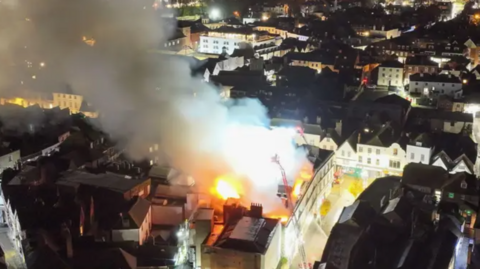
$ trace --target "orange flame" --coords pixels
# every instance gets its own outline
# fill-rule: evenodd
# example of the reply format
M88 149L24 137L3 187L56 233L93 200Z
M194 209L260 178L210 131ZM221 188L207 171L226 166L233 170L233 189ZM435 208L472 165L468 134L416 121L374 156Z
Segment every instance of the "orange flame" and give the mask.
M292 194L293 194L294 197L298 197L301 193L301 188L303 181L304 180L298 179L297 179L294 185Z
M239 192L237 190L230 180L226 180L225 178L218 178L217 181L215 189L216 194L218 194L222 199L226 200L229 198L240 198Z
M277 219L279 219L281 223L285 224L288 220L288 216L277 216L273 215L275 216L268 216L268 218Z

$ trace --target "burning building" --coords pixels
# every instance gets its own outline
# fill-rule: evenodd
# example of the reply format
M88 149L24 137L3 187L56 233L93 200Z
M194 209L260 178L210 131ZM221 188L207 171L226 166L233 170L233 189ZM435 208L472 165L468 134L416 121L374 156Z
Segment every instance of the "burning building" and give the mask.
M212 231L207 238L202 246L202 250L201 267L210 269L225 268L244 268L273 269L277 267L281 258L281 225L278 219L267 218L263 217L261 205L256 204L252 204L249 212L237 204L226 204L224 208L224 223L215 225Z
M334 152L310 147L308 161L294 176L286 180L287 186L279 178L276 183L277 189L270 189L269 197L258 201L269 205L268 209L264 206L255 203L257 198L248 197L249 192L248 188L254 188L233 175L224 175L211 180L212 186L207 192L203 192L194 186L176 185L158 185L154 200L162 201L161 205L153 204L153 212L168 211L168 220L187 220L189 229L189 259L195 268L276 268L281 258L286 258L290 263L303 247L302 242L309 225L320 217L319 211L324 199L330 192L334 178ZM250 204L250 208L245 207Z

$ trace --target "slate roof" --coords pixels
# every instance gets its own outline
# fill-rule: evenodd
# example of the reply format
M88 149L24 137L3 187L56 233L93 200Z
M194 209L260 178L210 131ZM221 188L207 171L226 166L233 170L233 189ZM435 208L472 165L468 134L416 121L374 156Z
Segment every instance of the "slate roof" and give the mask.
M130 204L126 211L123 214L123 218L128 217L129 221L129 227L124 227L122 221L122 216L120 216L115 224L114 223L113 229L137 229L141 227L143 223L146 218L151 206L150 202L140 197L136 197L128 204Z
M245 216L237 222L225 226L222 232L213 245L214 247L225 248L243 252L265 254L270 245L271 235L277 231L277 225L280 221L277 219L247 217Z

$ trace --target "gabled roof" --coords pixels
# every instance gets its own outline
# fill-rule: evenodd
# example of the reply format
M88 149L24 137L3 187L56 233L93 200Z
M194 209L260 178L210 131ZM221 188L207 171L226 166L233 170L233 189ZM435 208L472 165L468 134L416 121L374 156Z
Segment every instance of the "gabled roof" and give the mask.
M407 109L411 106L411 103L405 99L396 94L389 94L389 95L376 99L375 102L378 103L386 104L391 105L396 105L401 107L406 110Z
M124 214L123 212L114 226L113 229L137 229L141 227L145 220L149 211L151 206L150 202L140 197L136 197L133 201L130 202L130 206ZM128 218L128 227L125 227L123 221L122 223L122 218Z
M215 247L231 249L243 252L265 254L270 245L272 234L279 231L277 229L278 219L245 217L244 215L238 222L230 224L224 227L223 231L213 245Z
M433 189L441 189L444 184L448 181L449 175L447 171L440 167L433 166L416 163L410 163L405 166L402 178L402 184L407 185L414 185L426 187Z
M398 61L394 60L388 60L383 62L382 62L379 67L388 68L403 68L404 66L403 64Z

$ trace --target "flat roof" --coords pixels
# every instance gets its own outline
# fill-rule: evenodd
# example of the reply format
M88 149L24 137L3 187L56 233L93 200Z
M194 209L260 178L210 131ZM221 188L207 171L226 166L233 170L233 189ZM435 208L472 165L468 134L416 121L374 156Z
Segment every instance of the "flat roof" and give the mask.
M199 208L196 213L195 220L212 220L214 215L214 209L212 208Z
M124 177L112 174L92 174L87 172L75 170L64 174L57 183L61 184L66 183L65 185L81 185L79 184L94 186L111 190L117 192L124 193L130 190L146 181L146 179L142 180L134 179L127 179Z

